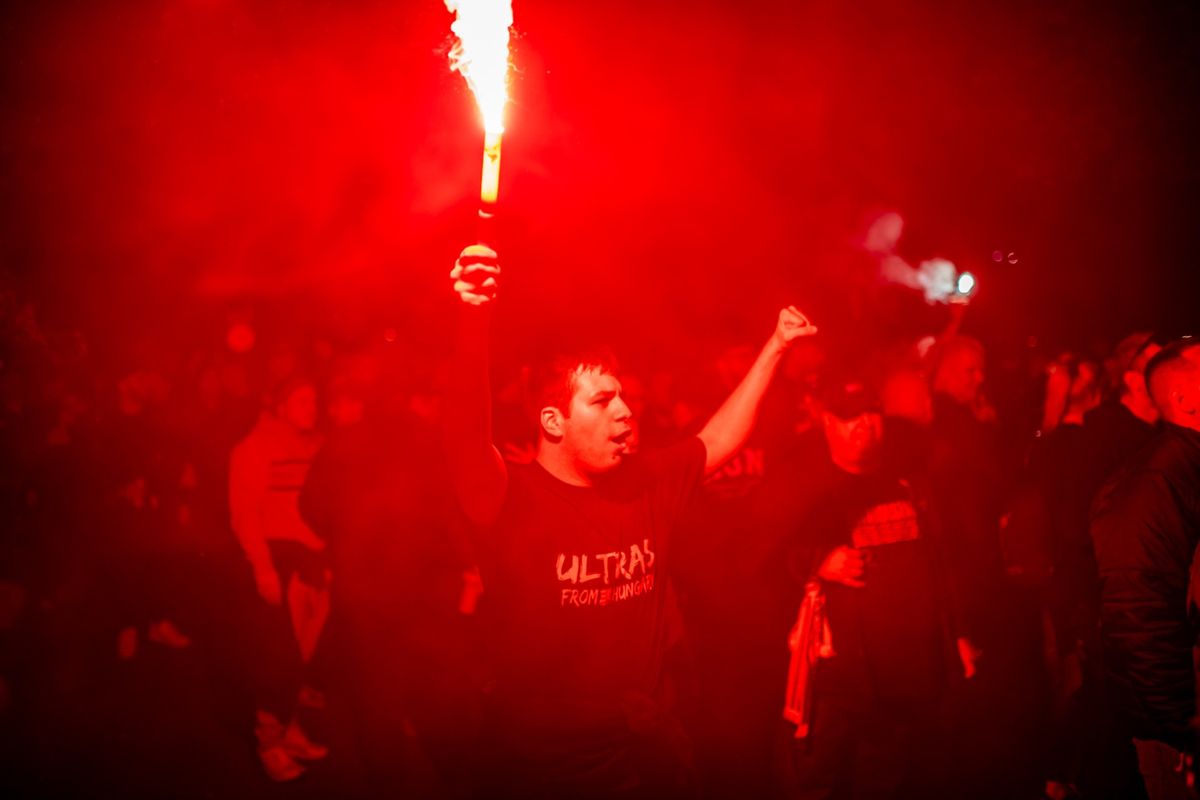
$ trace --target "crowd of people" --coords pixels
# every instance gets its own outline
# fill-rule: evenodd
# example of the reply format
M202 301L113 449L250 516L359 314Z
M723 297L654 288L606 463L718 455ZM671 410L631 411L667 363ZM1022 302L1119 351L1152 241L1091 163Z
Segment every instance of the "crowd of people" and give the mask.
M1134 332L1105 353L1032 351L993 380L984 343L962 333L965 305L946 310L951 323L934 336L871 343L829 342L799 308L783 308L765 345L728 338L699 371L644 357L628 371L605 349L559 352L489 379L488 320L502 274L492 251L467 249L451 273L461 317L452 354L395 349L395 333L338 343L302 335L268 349L244 321L211 347L100 365L83 333L46 330L31 304L7 291L3 299L3 555L0 576L0 717L12 780L32 796L148 770L160 795L256 796L265 789L314 796L426 796L1192 798L1198 607L1193 554L1200 538L1200 344ZM83 751L109 762L138 750L69 731L76 706L118 720L136 695L146 704L176 705L182 693L201 708L141 718L129 735L201 753L195 773L107 763L106 779L73 767ZM124 687L112 703L88 702L114 684ZM176 695L165 690L167 673L186 676ZM229 743L216 757L206 740Z

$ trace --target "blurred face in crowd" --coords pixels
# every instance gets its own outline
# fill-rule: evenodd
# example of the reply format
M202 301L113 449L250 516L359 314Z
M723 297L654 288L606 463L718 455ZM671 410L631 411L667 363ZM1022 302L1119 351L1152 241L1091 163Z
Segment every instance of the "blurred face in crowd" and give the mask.
M884 412L887 416L904 419L923 425L931 424L933 418L932 401L927 378L920 372L914 370L895 373L887 378L882 388L881 397Z
M934 382L935 390L964 405L971 405L977 400L985 378L984 355L981 348L965 345L958 345L951 348L943 357L938 366Z
M118 384L118 408L124 416L139 416L144 409L143 397L134 374L121 378Z
M878 464L882 440L883 426L881 413L869 411L848 419L843 419L827 411L822 416L825 436L833 462L842 469L856 474L873 470Z
M140 369L123 376L118 383L118 408L125 416L136 416L145 411L148 406L159 405L165 402L169 393L169 387L166 378L156 370Z
M1155 372L1150 381L1153 399L1167 422L1195 430L1200 430L1200 343L1187 348L1171 363Z
M328 411L330 419L335 426L343 427L355 424L362 421L364 417L365 407L363 400L351 394L339 393L333 396L329 403Z
M1100 372L1098 367L1094 362L1083 361L1079 365L1070 387L1068 398L1069 406L1068 411L1073 414L1080 415L1085 414L1100 404L1102 397L1102 390Z
M595 369L579 368L574 375L574 388L567 411L551 406L541 409L540 419L544 439L553 446L561 448L563 455L575 465L579 472L587 474L599 474L615 468L629 452L629 440L632 434L632 412L622 395L622 384L613 374Z
M1121 376L1121 398L1128 404L1132 404L1139 409L1140 414L1148 422L1154 423L1157 419L1158 410L1151 399L1145 376L1145 369L1148 362L1163 349L1159 344L1151 342L1144 346L1128 369Z
M318 411L316 389L311 385L304 384L291 391L277 409L277 415L280 420L302 431L313 430L316 426Z

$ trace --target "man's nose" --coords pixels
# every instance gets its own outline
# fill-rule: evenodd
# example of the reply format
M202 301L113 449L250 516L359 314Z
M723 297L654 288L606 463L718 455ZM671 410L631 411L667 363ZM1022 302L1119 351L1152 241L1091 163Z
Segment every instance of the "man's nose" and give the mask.
M622 398L618 397L614 400L613 406L615 418L620 421L628 420L633 416L632 411Z

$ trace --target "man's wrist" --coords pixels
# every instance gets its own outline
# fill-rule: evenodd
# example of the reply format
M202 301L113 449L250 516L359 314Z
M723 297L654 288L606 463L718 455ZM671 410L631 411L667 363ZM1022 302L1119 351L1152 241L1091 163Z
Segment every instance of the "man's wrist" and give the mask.
M790 344L782 340L777 333L773 333L763 348L762 355L776 359L781 358L788 348Z
M459 305L461 318L478 324L485 323L490 317L492 303L486 302L477 304L469 302L460 298Z

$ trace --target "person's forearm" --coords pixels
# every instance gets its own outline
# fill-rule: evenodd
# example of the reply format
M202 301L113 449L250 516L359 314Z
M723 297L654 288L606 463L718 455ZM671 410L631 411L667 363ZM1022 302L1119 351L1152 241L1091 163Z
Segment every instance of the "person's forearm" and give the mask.
M230 524L246 558L256 572L273 570L274 566L264 532L262 500L268 490L268 477L269 465L262 457L246 449L238 448L230 459L229 493Z
M706 471L710 472L716 469L744 445L755 423L759 408L785 350L784 345L773 335L764 346L747 374L698 435L707 448Z
M458 335L445 399L443 420L449 461L457 493L468 515L474 519L490 516L503 492L504 467L493 444L492 430L491 395L488 365L489 310L476 308L461 308Z
M242 521L235 521L233 527L244 554L255 573L274 571L274 564L266 539L261 530L260 526L252 524L243 519Z
M474 308L461 308L458 331L445 404L448 439L452 445L450 455L457 460L472 451L488 449L492 444L491 394L488 362L489 354L489 321L490 313L486 310Z
M947 341L957 336L962 324L967 308L967 303L952 303L949 307L949 317L946 324L943 329L935 339L938 343Z
M809 545L795 546L788 555L787 564L789 578L795 583L803 585L808 581L817 578L821 565L835 548L833 545Z

